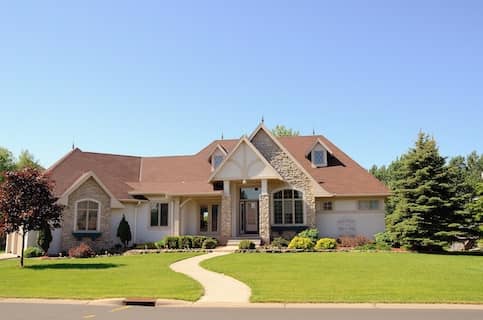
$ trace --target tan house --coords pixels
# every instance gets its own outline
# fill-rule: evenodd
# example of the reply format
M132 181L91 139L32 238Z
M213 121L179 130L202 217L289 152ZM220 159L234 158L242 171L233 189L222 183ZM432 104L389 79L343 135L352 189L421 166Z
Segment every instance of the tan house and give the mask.
M384 200L390 194L384 185L323 136L275 137L262 123L249 135L236 140L216 140L196 154L188 156L140 157L84 152L78 149L73 150L48 169L56 185L55 190L59 203L65 206L62 228L54 230L49 254L55 254L87 241L99 249L111 247L117 243L116 231L123 214L131 225L133 242L137 244L156 241L168 235L207 235L215 237L223 244L231 239L250 238L266 243L278 236L291 237L296 233L309 227L318 228L321 236L362 235L370 237L384 229ZM18 236L13 234L7 237L6 252L19 253ZM26 245L34 245L36 234L30 233Z

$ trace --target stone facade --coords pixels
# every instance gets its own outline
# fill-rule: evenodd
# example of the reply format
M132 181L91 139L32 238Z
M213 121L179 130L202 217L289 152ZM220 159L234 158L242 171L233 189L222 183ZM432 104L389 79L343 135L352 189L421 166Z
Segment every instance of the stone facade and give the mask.
M270 198L268 194L261 194L259 197L259 233L261 240L262 238L263 243L269 243L270 241L270 208L269 210L270 204Z
M221 244L225 244L232 236L232 209L231 204L232 206L231 196L227 195L223 195L221 203L221 221L220 236L219 240Z
M281 176L288 185L294 188L301 190L304 194L306 225L312 228L316 227L316 207L313 186L313 180L280 148L264 130L259 130L252 140L253 144ZM272 184L272 191L273 189L276 184Z
M71 248L77 246L82 242L87 243L96 250L105 249L112 247L110 231L110 218L111 212L109 195L101 188L93 178L90 178L73 192L69 195L68 206L64 208L62 227L62 242L61 249L66 252ZM76 202L83 199L91 199L99 201L100 205L100 236L94 240L90 238L82 238L80 240L73 236L75 219Z

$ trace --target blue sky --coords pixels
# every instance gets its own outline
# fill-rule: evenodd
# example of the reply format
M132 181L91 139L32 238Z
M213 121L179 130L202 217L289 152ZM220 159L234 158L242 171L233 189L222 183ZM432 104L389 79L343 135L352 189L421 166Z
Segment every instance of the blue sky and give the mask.
M473 150L483 152L483 1L282 1L95 1L70 2L62 1L13 1L0 3L0 113L1 123L0 146L7 147L16 154L22 149L29 149L46 167L70 150L72 139L82 150L138 155L193 154L224 132L225 137L238 137L253 130L263 115L269 128L281 123L310 135L313 129L326 136L364 166L386 164L410 147L420 129L436 136L444 155L466 154Z

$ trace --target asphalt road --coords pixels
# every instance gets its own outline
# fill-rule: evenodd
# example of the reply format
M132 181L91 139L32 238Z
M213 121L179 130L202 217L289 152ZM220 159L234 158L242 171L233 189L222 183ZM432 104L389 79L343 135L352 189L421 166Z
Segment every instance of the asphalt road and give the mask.
M433 320L459 319L464 320L483 320L483 310L431 310L365 309L291 309L277 308L273 309L265 308L203 308L187 307L183 308L143 307L126 307L79 305L32 304L6 303L0 303L0 320L9 320L31 319L40 320L82 320L86 319L101 320L149 320L153 319L182 320L244 320L248 319L281 320L325 319L338 320L389 320L408 320L416 320L420 319Z

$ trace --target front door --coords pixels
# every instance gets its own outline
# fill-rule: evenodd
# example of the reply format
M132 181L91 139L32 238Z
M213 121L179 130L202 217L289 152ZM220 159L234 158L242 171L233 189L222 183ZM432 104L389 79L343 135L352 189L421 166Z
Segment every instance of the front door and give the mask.
M240 203L241 228L241 233L250 234L257 234L258 230L259 210L258 201L252 200L242 200Z

